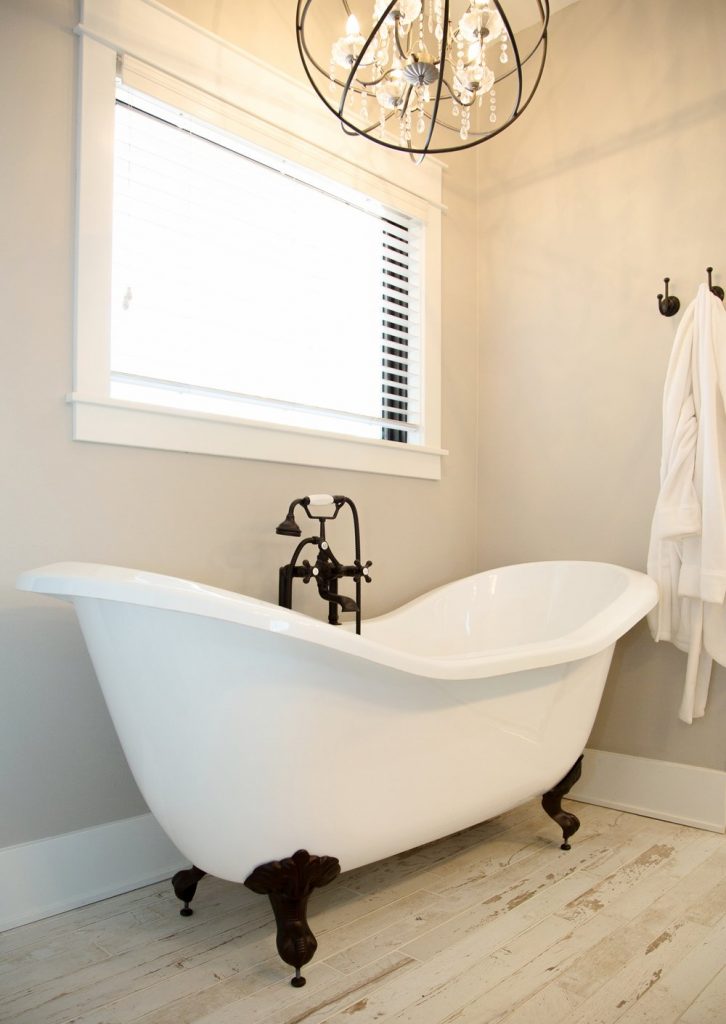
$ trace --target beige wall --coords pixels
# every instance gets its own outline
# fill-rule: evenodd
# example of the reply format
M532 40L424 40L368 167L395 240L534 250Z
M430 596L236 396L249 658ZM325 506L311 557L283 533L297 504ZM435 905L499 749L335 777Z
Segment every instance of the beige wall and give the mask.
M549 58L541 89L523 120L479 152L479 209L478 234L481 312L478 565L483 566L537 558L596 558L644 569L658 478L662 386L676 323L659 315L655 297L666 274L685 305L692 298L708 264L716 267L716 281L726 283L726 7L722 0L582 0L554 17ZM597 748L725 769L726 672L716 670L707 718L689 727L676 720L686 658L669 645L654 645L643 625L620 643L591 742Z
M3 225L0 266L2 297L0 476L2 480L0 573L0 847L144 812L145 808L129 774L102 701L71 611L56 602L16 592L13 583L19 571L51 561L73 559L132 565L178 574L276 601L277 569L290 554L290 542L273 533L292 498L312 491L349 494L360 505L364 555L374 560L374 581L364 592L367 613L382 611L437 584L472 571L475 560L476 309L474 267L475 157L460 162L445 176L444 275L443 443L450 449L441 483L219 458L71 442L69 409L63 399L71 388L74 133L75 5L71 0L2 0L0 7L0 100L5 143L0 167ZM295 74L294 3L250 3L178 3L181 11L287 71ZM349 535L341 522L340 551L345 554Z

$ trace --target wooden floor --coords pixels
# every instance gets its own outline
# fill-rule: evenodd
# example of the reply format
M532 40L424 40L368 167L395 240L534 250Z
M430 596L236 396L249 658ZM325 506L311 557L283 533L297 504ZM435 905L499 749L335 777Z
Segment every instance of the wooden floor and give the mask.
M269 901L238 886L207 878L200 883L192 918L182 919L168 883L151 886L0 935L0 1020L20 1024L192 1024L488 1024L610 1024L724 1024L726 1020L726 837L583 804L570 804L583 821L570 852L560 851L558 828L532 803L470 830L343 876L311 897L311 924L320 944L315 960L305 970L307 987L289 987L290 970L277 959Z

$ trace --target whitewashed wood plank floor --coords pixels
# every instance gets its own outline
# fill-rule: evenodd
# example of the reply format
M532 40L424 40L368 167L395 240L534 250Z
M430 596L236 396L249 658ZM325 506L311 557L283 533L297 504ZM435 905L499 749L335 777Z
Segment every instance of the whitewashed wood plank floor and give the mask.
M309 983L302 990L289 987L290 969L277 959L269 901L238 886L207 877L199 884L192 918L182 919L169 883L148 887L0 935L0 1021L21 1024L415 1024L726 1024L726 837L601 808L572 804L583 822L569 853L559 850L560 832L534 801L493 820L427 846L344 875L311 897L310 921L320 945L315 960L303 971Z

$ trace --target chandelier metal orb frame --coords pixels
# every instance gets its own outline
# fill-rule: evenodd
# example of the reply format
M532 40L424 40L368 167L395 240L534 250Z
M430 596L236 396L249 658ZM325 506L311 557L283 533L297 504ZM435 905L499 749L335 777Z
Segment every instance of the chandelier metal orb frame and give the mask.
M522 115L535 94L544 70L550 9L549 0L506 0L510 17L499 0L297 0L296 41L307 77L322 102L340 121L346 134L362 136L389 149L407 152L418 164L427 153L440 154L470 148L498 135Z

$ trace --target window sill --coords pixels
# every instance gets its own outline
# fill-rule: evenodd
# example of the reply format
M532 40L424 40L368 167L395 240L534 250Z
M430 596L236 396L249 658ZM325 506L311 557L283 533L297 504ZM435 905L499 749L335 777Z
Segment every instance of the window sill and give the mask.
M67 399L73 408L73 439L77 440L137 447L341 469L433 480L441 479L441 457L448 453L442 449L323 433L244 420L73 393Z

